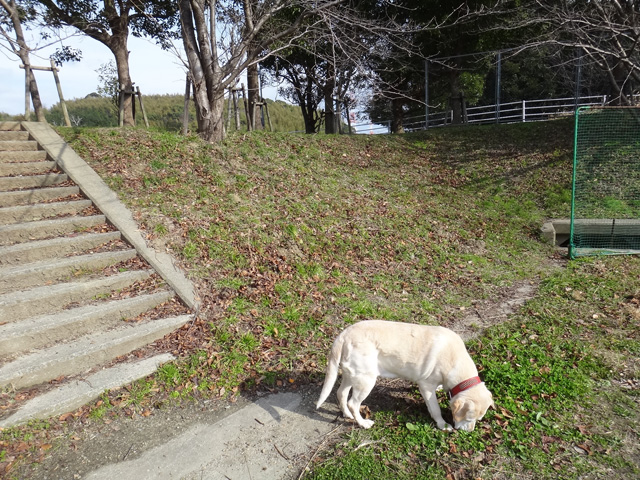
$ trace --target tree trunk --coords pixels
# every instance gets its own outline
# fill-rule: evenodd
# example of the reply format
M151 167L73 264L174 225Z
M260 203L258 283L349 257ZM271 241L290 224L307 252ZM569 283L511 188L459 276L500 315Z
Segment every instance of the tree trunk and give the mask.
M450 77L450 98L451 106L453 113L453 124L459 124L463 123L463 119L462 96L460 82L460 72L457 68L451 70Z
M258 64L247 66L247 83L248 95L249 109L250 123L254 131L256 129L261 130L263 127L260 114L260 109L255 105L261 101L259 87L259 73Z
M391 133L398 134L404 133L403 124L403 117L404 111L403 109L404 103L402 98L393 98L391 108L392 112Z
M196 105L196 113L199 136L209 142L217 142L222 141L225 137L225 131L223 119L224 109L224 94L216 95L211 101L204 99L202 94L199 94L197 88L194 94L194 98Z
M325 134L337 134L334 102L333 97L335 86L335 76L333 70L330 68L324 87L325 118Z
M630 77L628 74L627 69L622 64L618 63L612 68L609 68L609 75L611 87L610 97L614 99L613 104L620 106L627 106L631 105L630 99L625 90L629 90L628 81Z
M44 111L40 97L36 80L33 71L30 67L29 48L26 43L20 21L20 16L15 1L7 2L3 1L1 4L10 16L16 37L17 49L12 45L13 52L18 56L24 65L25 69L26 81L38 122L46 122Z
M208 24L204 0L179 0L183 42L193 87L193 92L199 136L204 140L210 142L222 141L225 137L225 130L223 118L224 106L224 91L226 86L222 80L222 76L217 54L216 43L210 40L216 37L214 20ZM214 14L215 2L211 2L207 5L210 9L209 18Z
M133 83L131 79L129 67L129 53L127 44L128 28L123 31L117 32L115 30L111 39L107 45L112 52L115 58L120 89L124 92L123 97L123 126L135 126L135 116L134 112L135 104L135 96L133 93Z
M316 128L316 120L312 112L307 112L307 109L302 108L303 119L305 126L305 134L313 134L317 133Z
M307 74L305 89L303 93L301 86L298 89L298 102L301 108L304 122L305 124L305 134L313 134L318 133L321 119L318 114L318 105L317 96L314 92L314 83L311 75Z
M305 134L313 134L317 133L320 126L320 117L318 113L318 97L316 89L316 85L312 71L305 69L305 73L304 77L298 75L294 67L290 70L287 70L288 78L294 89L294 101L300 106L305 128Z
M28 54L26 54L25 58L21 57L22 60L25 65L26 80L28 84L29 91L36 116L38 122L42 122L46 123L46 119L44 113L44 109L41 101L37 84L33 71L30 67Z

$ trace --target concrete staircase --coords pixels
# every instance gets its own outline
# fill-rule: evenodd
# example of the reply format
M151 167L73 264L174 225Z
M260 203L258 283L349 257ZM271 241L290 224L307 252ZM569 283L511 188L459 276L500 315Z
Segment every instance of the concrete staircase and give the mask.
M197 308L193 288L167 255L148 248L130 213L91 168L47 125L35 123L0 122L0 427L6 427L70 411L97 397L106 389L112 389L148 375L172 356L167 354L127 355L133 351L159 339L191 320L190 312Z

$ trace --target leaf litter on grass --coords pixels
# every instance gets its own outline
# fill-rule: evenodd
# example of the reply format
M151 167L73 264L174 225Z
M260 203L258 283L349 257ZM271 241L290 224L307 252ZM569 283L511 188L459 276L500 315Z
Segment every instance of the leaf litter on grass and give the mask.
M469 328L484 348L473 347L477 359L491 346L483 342L482 330L509 319L522 310L520 301L509 307L519 288L530 287L524 298L537 297L537 285L553 277L554 250L538 242L537 229L547 215L569 214L565 196L556 193L570 184L570 123L547 124L444 130L401 136L375 136L315 137L257 132L232 136L220 145L206 145L192 138L172 137L166 148L167 135L139 130L61 131L134 211L150 242L171 250L195 282L202 304L197 319L155 345L180 357L170 381L156 380L155 396L235 396L245 389L277 389L321 379L327 351L334 337L348 323L372 317ZM459 434L448 449L458 451L440 462L440 473L459 477L458 469L479 472L512 462L522 472L537 460L519 455L518 445L535 424L551 419L530 411L522 423L521 402L501 407L478 432L478 444L467 444ZM543 456L558 451L556 435L552 430L527 443ZM403 466L407 454L385 459L391 469L406 468L408 475L432 460L420 456ZM433 433L423 415L405 420ZM474 464L479 448L491 448ZM543 364L529 378L544 376ZM399 430L393 426L383 434L393 437ZM537 402L552 394L540 391ZM497 454L513 460L497 462ZM506 345L507 336L493 341ZM514 354L512 364L522 361Z

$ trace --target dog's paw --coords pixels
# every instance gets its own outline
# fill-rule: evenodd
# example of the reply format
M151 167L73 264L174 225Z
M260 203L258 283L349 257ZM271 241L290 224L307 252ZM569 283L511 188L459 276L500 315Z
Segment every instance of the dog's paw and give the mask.
M362 428L367 429L371 428L374 424L374 421L366 419L362 419L364 420L358 422L358 423Z
M350 411L346 410L343 413L344 418L351 420L355 419L354 418L353 414Z
M454 430L452 426L449 424L445 422L442 422L442 424L439 424L438 427L439 429L444 431L451 432Z

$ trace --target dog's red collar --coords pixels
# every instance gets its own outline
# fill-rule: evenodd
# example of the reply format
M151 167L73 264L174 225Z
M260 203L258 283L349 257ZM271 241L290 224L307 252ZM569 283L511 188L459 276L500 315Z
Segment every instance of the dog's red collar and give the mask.
M452 398L463 391L467 390L483 382L482 381L479 376L475 376L460 383L454 387L449 391L449 398Z

